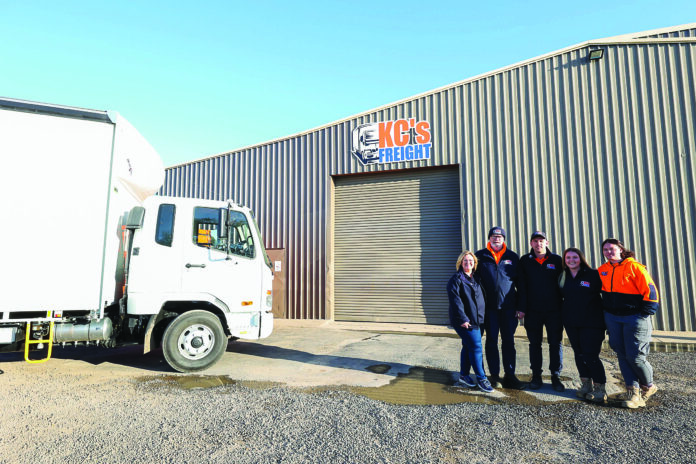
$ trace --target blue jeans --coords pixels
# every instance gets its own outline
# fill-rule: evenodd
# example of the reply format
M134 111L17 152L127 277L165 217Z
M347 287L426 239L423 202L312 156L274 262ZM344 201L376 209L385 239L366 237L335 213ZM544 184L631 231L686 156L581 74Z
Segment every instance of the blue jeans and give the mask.
M462 340L462 348L460 354L460 376L468 376L472 366L477 379L481 380L486 379L483 366L483 357L481 329L476 327L467 330L462 327L453 327Z
M503 365L504 374L514 375L516 367L516 352L514 344L514 335L518 324L518 320L515 316L515 309L511 310L487 310L485 316L485 352L490 376L499 376L500 372L500 357L498 349L498 334L500 334Z
M605 321L609 334L609 343L612 349L616 352L621 373L626 385L635 387L652 385L653 380L653 369L646 358L649 351L649 345L652 333L652 324L650 316L637 315L619 316L605 312Z
M563 366L563 354L561 345L563 333L562 317L560 311L551 311L547 312L533 311L525 313L524 324L529 342L530 360L530 365L533 376L541 376L542 372L542 365L543 357L542 352L543 332L544 326L546 329L547 338L549 349L549 369L552 376L559 376Z

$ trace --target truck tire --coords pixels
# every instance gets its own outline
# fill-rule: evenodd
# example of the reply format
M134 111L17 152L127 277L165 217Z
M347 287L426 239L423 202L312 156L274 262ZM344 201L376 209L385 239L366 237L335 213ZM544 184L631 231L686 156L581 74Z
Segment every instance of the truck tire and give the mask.
M217 316L207 311L201 310L193 310L182 314L175 318L166 328L162 340L162 348L165 359L172 368L179 372L194 372L206 369L216 363L226 350L228 339Z

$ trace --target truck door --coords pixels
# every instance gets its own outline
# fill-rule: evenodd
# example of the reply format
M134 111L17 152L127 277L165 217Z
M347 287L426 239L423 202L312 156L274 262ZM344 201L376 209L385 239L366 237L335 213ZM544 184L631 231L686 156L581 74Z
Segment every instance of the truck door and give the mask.
M129 297L128 302L128 313L133 314L157 314L163 302L167 300L169 296L180 293L182 270L181 272L182 253L180 243L184 238L181 232L175 233L175 226L181 209L173 203L160 203L158 196L152 198L147 203L144 226L142 230L136 230L131 251L128 284Z
M263 258L260 254L248 220L244 213L237 211L230 211L231 232L228 237L222 237L219 230L220 220L220 209L209 207L194 207L191 228L191 240L184 247L182 287L185 292L207 293L222 301L234 312L253 312L262 310L261 293L262 289L262 274Z

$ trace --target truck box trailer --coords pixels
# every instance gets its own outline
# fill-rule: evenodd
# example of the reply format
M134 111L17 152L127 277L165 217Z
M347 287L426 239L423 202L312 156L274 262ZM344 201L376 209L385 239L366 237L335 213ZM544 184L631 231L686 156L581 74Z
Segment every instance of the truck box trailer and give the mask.
M230 338L258 339L268 336L273 328L271 283L272 270L252 211L231 201L215 201L156 196L164 177L164 168L157 153L129 122L116 113L0 98L0 148L6 167L0 171L0 190L5 218L0 233L5 268L0 295L0 351L24 350L28 362L33 352L47 346L47 358L54 343L115 346L130 343L142 343L146 352L159 345L171 367L184 373L206 369L220 358Z

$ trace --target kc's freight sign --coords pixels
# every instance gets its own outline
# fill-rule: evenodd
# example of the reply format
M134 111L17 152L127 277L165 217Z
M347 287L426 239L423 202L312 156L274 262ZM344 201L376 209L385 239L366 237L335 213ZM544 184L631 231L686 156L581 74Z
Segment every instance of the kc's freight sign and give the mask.
M409 162L430 158L432 145L431 140L430 123L426 121L418 121L414 118L408 118L391 121L363 124L354 128L352 132L352 153L363 165L376 164L384 164L398 162Z

